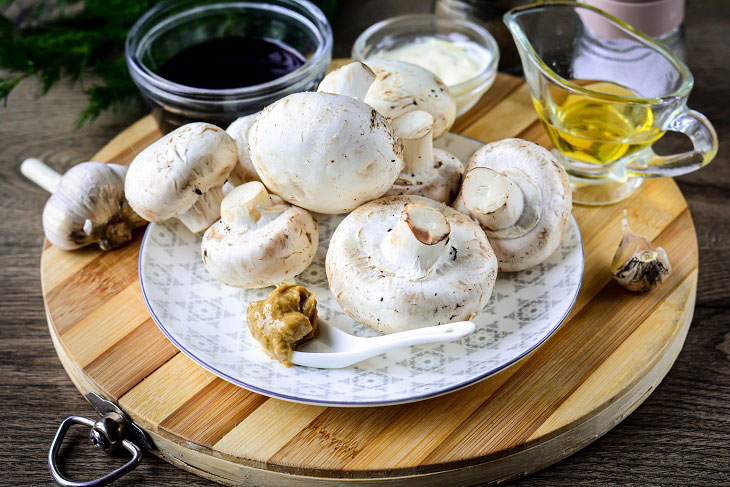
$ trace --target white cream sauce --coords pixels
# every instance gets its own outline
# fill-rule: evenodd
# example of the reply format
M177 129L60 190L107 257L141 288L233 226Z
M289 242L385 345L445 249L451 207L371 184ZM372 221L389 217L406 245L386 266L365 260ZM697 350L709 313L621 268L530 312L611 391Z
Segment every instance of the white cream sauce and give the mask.
M469 80L485 69L491 60L491 54L483 47L461 36L453 35L448 37L438 36L420 36L391 49L381 49L368 55L368 59L390 59L403 61L418 65L434 73L450 87Z

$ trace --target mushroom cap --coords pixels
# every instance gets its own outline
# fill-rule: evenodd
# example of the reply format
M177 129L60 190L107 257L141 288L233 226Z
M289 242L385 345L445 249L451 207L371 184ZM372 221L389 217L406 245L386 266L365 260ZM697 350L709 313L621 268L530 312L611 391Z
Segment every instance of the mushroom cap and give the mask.
M386 192L385 196L412 195L417 195L426 197L441 203L450 204L458 194L464 169L463 163L451 154L443 150L434 148L433 150L435 171L423 174L401 174L390 189Z
M356 209L343 220L333 234L326 258L326 271L332 293L344 311L355 320L384 333L389 333L469 319L479 313L489 300L497 276L497 260L484 233L476 223L464 215L445 205L420 196L393 196L375 200ZM405 206L414 203L424 204L439 211L447 220L450 230L443 252L425 277L416 277L391 266L381 252L381 244L400 218Z
M228 225L221 219L206 230L203 237L201 248L204 264L208 272L218 281L231 286L245 288L260 288L281 283L303 272L311 263L314 258L318 243L318 227L312 215L304 209L288 204L275 195L269 195L274 206L261 211L275 213L263 225L246 229L238 229Z
M254 113L237 119L228 126L226 133L232 137L236 143L238 158L238 163L230 173L228 178L231 183L236 186L249 181L260 181L260 178L251 160L248 142L248 133L255 120L258 113Z
M147 223L133 211L125 199L124 184L127 168L121 165L96 162L84 162L74 166L63 175L56 189L45 205L42 218L45 235L53 245L64 250L73 250L98 241L103 250L114 248L127 242L131 237L131 230ZM88 232L84 231L86 225Z
M467 164L466 173L476 167L485 167L500 172L512 169L517 169L529 177L539 191L539 220L535 226L522 236L511 238L499 238L493 234L489 235L489 240L499 261L499 270L507 272L520 271L539 264L552 255L559 246L565 234L572 207L572 192L567 174L558 161L548 150L537 144L521 139L511 138L487 144L474 153ZM462 213L473 216L459 194L453 206Z
M249 141L251 159L263 183L272 191L291 203L316 212L332 214L348 212L366 202L383 195L393 183L403 167L402 144L384 117L363 102L351 97L319 92L305 92L290 95L266 107L259 115L249 133Z
M177 216L187 211L211 189L221 187L238 161L236 142L220 128L208 123L197 122L184 125L164 136L146 148L136 156L130 165L126 180L125 191L127 200L134 210L148 221L163 221ZM221 201L217 201L213 206L219 205Z
M325 76L318 87L317 91L350 96L361 100L365 97L370 86L375 79L375 74L368 66L360 62L353 62L339 67Z
M379 59L377 60L368 60L367 64L376 75L376 80L370 87L364 101L386 117L390 121L403 114L413 110L424 110L430 113L434 119L433 137L437 138L447 132L453 124L456 116L456 105L450 94L449 87L434 74L422 67L401 61Z

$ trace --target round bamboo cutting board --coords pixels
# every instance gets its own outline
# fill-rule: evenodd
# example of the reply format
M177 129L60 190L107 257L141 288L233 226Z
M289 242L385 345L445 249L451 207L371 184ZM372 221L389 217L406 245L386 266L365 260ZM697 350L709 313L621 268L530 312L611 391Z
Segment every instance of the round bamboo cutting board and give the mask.
M51 336L64 367L82 394L94 391L118 404L152 439L155 454L182 468L228 485L412 485L471 485L477 483L497 483L538 470L561 459L601 436L634 410L662 380L681 349L693 314L698 262L696 236L686 202L672 179L648 180L637 194L621 204L597 208L573 207L585 245L585 273L579 297L567 321L548 341L521 362L475 385L441 397L410 404L373 408L331 408L291 403L258 395L230 384L199 367L179 351L162 335L146 310L138 283L137 264L142 230L128 246L105 254L92 247L67 253L45 243L41 264L43 290ZM476 107L457 121L453 131L487 142L509 137L520 137L550 146L533 108L527 88L520 79L500 74L492 88ZM608 266L620 238L620 219L626 207L633 230L645 235L666 250L675 269L663 286L645 295L633 295L612 282ZM127 164L133 156L161 135L154 118L150 115L119 134L92 159Z

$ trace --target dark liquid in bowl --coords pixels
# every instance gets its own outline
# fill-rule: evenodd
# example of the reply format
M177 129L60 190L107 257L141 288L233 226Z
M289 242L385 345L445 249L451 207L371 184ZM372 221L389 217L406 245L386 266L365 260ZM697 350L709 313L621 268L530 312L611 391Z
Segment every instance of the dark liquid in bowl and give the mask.
M252 86L275 80L301 67L305 62L304 57L298 52L286 45L274 40L240 37L227 37L213 40L190 46L177 53L163 63L157 71L158 75L172 82L191 87L210 89L226 89Z

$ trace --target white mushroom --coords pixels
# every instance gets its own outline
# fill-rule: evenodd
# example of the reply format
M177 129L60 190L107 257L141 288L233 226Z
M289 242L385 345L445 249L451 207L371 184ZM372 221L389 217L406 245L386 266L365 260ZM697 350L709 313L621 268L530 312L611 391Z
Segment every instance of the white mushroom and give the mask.
M451 208L421 196L396 196L382 198L361 206L346 217L334 232L326 257L326 271L332 293L344 311L355 320L384 333L389 333L469 319L479 313L489 300L497 275L497 260L483 232L475 222Z
M316 212L332 214L348 212L366 202L381 196L390 188L402 169L402 144L385 118L368 105L353 97L319 92L305 92L292 94L266 107L258 116L250 130L248 139L252 161L262 181L270 190L291 203ZM353 71L353 86L359 86L361 90L368 83L361 83L359 77L368 75L365 70Z
M460 193L453 206L458 210L476 219L484 230L498 258L500 271L520 271L539 264L549 257L559 246L565 234L572 205L572 193L566 172L551 153L537 144L519 139L506 139L486 145L473 154L468 164Z
M43 226L46 237L54 246L66 250L72 250L97 242L101 250L109 250L123 245L132 239L132 230L144 225L146 221L136 214L127 203L124 196L124 180L128 168L115 164L106 164L98 162L84 162L73 167L62 176L37 159L26 159L21 166L21 171L24 175L52 193L43 210Z
M231 172L228 179L235 186L251 181L260 181L260 178L251 160L248 143L248 133L259 112L235 119L225 131L234 139L237 147L238 159L238 163Z
M451 203L458 192L464 167L462 163L456 157L445 151L433 148L432 134L433 118L427 111L417 110L403 114L390 123L403 143L404 168L399 177L386 195L398 195L411 194L424 196L446 204Z
M198 122L185 125L164 136L139 153L131 163L125 186L127 200L134 210L147 220L157 222L176 217L194 233L202 232L218 219L223 193L221 188L237 162L236 143L225 131L211 124Z
M364 101L386 117L390 121L405 113L415 110L424 110L430 112L434 119L433 138L438 138L447 132L453 124L456 116L456 105L450 94L448 87L435 75L422 67L401 61L389 60L373 60L368 62L368 66L376 73L376 80L370 87Z
M360 62L354 62L345 65L327 74L320 84L317 91L322 92L347 96L363 100L376 77L374 72L366 65Z
M281 283L292 278L306 269L313 260L318 244L318 230L316 222L308 211L286 203L275 195L269 195L261 182L249 182L235 188L223 200L221 207L221 219L210 227L204 234L201 247L204 265L213 278L227 285L244 288L259 288Z

